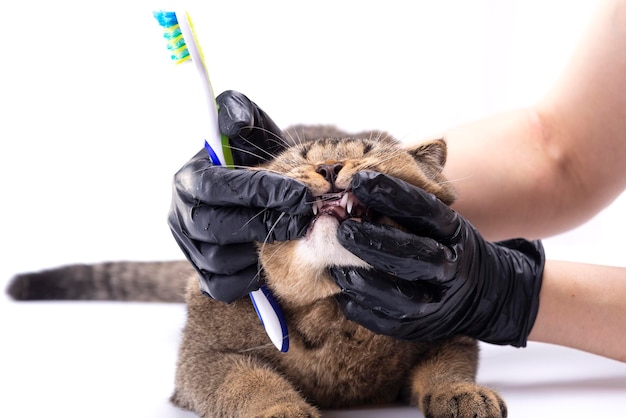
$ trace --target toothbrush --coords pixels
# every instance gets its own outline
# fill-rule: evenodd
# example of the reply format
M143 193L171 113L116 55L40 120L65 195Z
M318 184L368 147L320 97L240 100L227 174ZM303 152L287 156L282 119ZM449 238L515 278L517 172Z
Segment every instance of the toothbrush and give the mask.
M205 98L207 118L204 125L206 129L204 133L205 147L213 164L220 165L232 166L233 162L227 137L219 132L217 105L206 67L203 54L197 39L189 13L185 11L173 11L160 11L152 12L164 32L163 36L167 41L167 46L171 53L172 60L178 64L189 62L195 66L201 81ZM289 347L289 341L286 322L280 307L271 292L266 286L262 285L259 289L249 294L260 320L273 344L282 352L287 352Z

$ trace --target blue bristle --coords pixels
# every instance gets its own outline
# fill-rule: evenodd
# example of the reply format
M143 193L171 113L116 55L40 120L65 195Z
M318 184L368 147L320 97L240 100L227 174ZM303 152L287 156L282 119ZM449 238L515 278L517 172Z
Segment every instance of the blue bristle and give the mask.
M154 11L153 15L164 31L163 37L167 40L167 47L171 53L171 59L176 62L180 63L190 59L189 51L188 50L180 28L178 22L175 12L159 10L161 11Z
M175 12L167 11L159 10L161 11L153 11L153 15L158 22L162 27L167 28L178 24Z

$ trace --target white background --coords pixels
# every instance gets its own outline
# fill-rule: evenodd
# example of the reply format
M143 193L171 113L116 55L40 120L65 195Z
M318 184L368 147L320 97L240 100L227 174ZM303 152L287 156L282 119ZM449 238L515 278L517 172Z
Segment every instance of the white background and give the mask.
M197 97L189 93L196 84L193 70L174 66L169 59L149 2L107 2L106 6L59 1L3 6L4 53L0 59L0 185L2 191L0 277L2 288L15 273L71 263L126 259L148 260L181 258L166 224L172 174L203 145L193 123ZM562 70L597 1L422 1L418 2L318 1L306 5L298 2L228 0L191 8L215 91L239 89L266 110L282 128L294 123L333 123L347 130L383 129L404 140L418 138L479 117L529 104L540 98ZM173 417L191 416L168 405L179 332L185 318L182 305L40 303L19 304L0 296L0 417L64 416ZM566 349L532 343L526 350L485 346L480 380L499 388L509 403L511 417L614 416L626 407L626 368L623 364ZM626 266L620 238L626 230L622 217L626 204L623 196L587 225L544 242L549 257ZM411 416L413 410L392 408L374 415ZM327 416L363 416L364 412L329 412Z

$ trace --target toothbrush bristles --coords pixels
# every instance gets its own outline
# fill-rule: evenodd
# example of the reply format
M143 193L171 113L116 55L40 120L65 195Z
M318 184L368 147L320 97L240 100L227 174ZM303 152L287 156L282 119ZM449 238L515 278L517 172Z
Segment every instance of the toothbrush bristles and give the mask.
M164 33L163 36L166 40L167 46L171 53L170 58L176 63L183 63L191 58L185 41L180 28L175 12L160 10L162 11L154 11L153 15L159 24L163 29Z

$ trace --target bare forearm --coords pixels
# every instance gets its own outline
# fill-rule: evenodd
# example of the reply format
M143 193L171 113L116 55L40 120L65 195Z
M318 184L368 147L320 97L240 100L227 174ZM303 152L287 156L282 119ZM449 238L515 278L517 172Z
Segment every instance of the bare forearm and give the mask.
M530 108L517 110L497 115L452 129L445 133L448 149L448 159L444 171L445 176L452 182L459 196L452 207L476 226L487 239L497 240L515 237L538 238L560 232L573 226L579 221L578 217L568 213L557 214L559 197L564 185L557 177L561 176L557 166L550 158L550 153L543 138L543 123L535 110Z
M548 261L545 267L538 315L528 340L557 344L575 348L615 359L621 361L626 361L626 303L624 302L626 294L626 268L611 267L558 261Z
M534 106L509 112L452 129L445 133L449 148L448 160L444 173L454 184L460 194L454 208L473 223L488 238L494 240L514 237L541 238L565 231L586 221L616 198L626 188L626 173L623 169L626 153L626 58L623 52L626 45L626 0L604 0L600 5L563 75L547 95Z
M452 207L475 225L487 239L496 240L518 237L532 239L543 238L564 232L587 221L619 196L626 184L626 176L622 166L626 158L626 117L613 125L622 126L623 132L600 137L600 133L589 133L601 128L594 125L600 118L592 118L595 123L579 132L563 133L566 123L560 120L561 116L536 107L510 111L451 129L444 134L448 147L448 159L443 174L452 182L458 193L458 198Z

